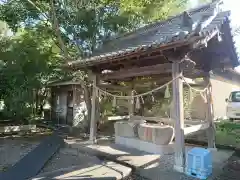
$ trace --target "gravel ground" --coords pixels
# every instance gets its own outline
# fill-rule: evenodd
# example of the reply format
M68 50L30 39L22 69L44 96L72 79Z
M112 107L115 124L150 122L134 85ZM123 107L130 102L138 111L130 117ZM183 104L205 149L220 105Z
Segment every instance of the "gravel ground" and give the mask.
M13 165L29 152L33 149L38 145L40 141L38 140L29 140L25 138L17 138L9 139L1 138L0 141L0 172L2 171L6 171L7 169Z
M60 151L55 154L49 161L45 166L39 174L49 172L63 168L67 168L73 166L77 166L86 165L88 161L89 162L99 162L99 161L96 157L90 156L89 156L86 154L84 154L77 152L77 150L66 148L61 148Z
M131 168L129 168L113 162L99 160L98 158L81 153L76 150L68 148L62 148L45 166L39 174L34 179L80 179L84 178L97 179L121 179L125 178L129 176L131 172Z
M240 158L236 153L228 159L228 163L224 166L222 173L215 179L213 180L239 180L240 174Z

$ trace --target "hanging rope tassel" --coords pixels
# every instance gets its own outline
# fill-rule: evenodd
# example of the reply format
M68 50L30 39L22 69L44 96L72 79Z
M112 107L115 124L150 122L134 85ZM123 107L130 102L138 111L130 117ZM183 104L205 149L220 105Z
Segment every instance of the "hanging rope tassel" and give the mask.
M204 101L204 103L207 103L207 98L205 94L203 93L205 92L200 92L200 94Z
M139 97L137 97L136 102L136 108L139 109L141 108L140 101Z
M106 100L108 98L108 94L106 92L102 92L103 99Z
M103 95L101 91L99 89L98 92L99 102L101 102L103 98Z
M188 101L189 105L192 103L194 97L193 96L193 92L191 88L189 88L189 103Z
M169 99L171 96L169 88L169 85L167 85L165 91L164 97L165 99Z
M153 95L153 93L151 97L153 103L154 101L155 103L155 99Z
M170 81L161 86L151 90L143 93L141 94L129 96L117 95L115 95L111 93L101 89L99 87L95 86L93 86L94 89L92 90L96 89L101 92L104 96L104 97L108 97L108 96L110 97L123 98L127 99L132 98L144 96L150 94L153 96L153 92L155 92L166 87L165 91L164 98L166 98L170 99L171 97L171 93L169 87L169 86L172 82L178 78L182 78L184 82L185 82L188 87L197 92L203 92L205 91L207 87L201 90L197 89L194 88L189 85L182 75L180 76L179 76L174 79L173 79ZM154 99L152 96L152 100Z
M128 99L129 101L133 106L134 102L134 96L132 96Z
M102 91L98 90L98 93L99 97L102 97L103 95Z
M96 88L92 89L96 91L96 97L99 97L100 92L99 89Z
M112 106L115 108L117 103L116 100L117 102L116 97L113 98Z

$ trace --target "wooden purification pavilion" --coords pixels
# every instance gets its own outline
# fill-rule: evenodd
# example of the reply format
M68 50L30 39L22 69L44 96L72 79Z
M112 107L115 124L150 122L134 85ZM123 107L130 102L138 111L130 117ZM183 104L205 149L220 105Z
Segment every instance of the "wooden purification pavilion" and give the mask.
M183 82L181 75L192 79L202 77L208 85L209 81L209 72L214 69L219 69L233 68L239 65L238 58L231 33L230 20L229 21L230 12L221 11L221 2L215 1L200 7L187 11L179 15L170 18L165 21L161 21L145 26L134 31L115 38L104 43L101 49L94 51L93 56L84 60L80 60L69 63L67 66L74 70L81 69L87 69L91 71L91 77L94 87L100 86L99 81L110 83L121 90L122 86L118 82L132 82L132 86L128 88L130 95L137 81L141 83L146 81L150 82L152 81L156 82L160 85L165 83L174 78L172 86L173 91L174 115L173 117L175 125L175 169L182 172L185 164L184 124L183 103ZM207 94L208 116L209 126L207 127L208 135L208 144L209 148L215 148L215 139L213 119L213 109L211 99L211 86L208 86ZM93 88L92 97L91 127L90 134L90 140L95 143L96 137L96 102L99 98L96 98L96 88Z

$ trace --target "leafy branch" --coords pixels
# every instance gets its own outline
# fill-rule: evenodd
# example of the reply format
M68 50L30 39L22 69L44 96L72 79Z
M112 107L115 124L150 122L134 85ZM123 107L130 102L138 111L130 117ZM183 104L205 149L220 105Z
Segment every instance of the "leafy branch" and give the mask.
M50 0L51 8L52 16L51 20L52 18L53 29L54 27L55 32L57 37L62 50L64 55L67 60L70 60L70 57L69 57L67 49L61 37L61 34L59 26L58 20L56 16L56 13L53 0Z

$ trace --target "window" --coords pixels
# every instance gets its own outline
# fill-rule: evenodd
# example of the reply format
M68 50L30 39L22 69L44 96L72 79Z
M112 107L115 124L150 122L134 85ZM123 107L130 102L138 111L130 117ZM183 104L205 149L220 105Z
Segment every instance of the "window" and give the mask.
M236 91L231 93L229 98L230 102L240 102L240 91Z

